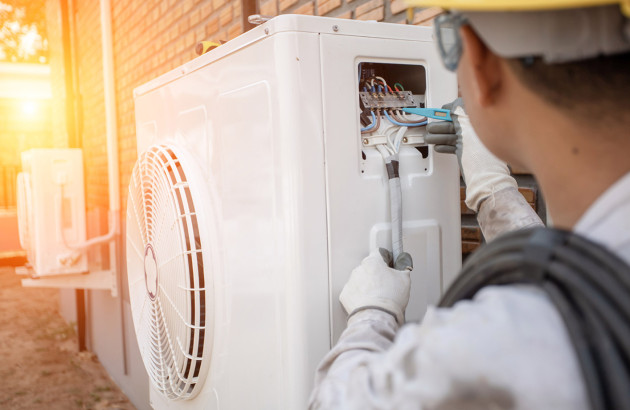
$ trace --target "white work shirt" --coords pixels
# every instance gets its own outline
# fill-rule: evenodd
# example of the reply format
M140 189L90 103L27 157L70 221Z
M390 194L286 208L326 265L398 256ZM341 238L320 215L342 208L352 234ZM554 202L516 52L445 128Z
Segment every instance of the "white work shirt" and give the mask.
M366 310L353 315L338 342L322 361L318 369L310 405L311 409L405 409L438 410L506 409L515 410L587 410L589 406L580 368L562 318L544 292L532 286L494 286L482 289L472 300L459 302L452 308L430 307L421 324L409 323L399 329L392 315L378 310ZM627 174L604 193L581 218L574 228L576 232L605 246L630 264L630 174ZM494 206L502 206L498 200Z

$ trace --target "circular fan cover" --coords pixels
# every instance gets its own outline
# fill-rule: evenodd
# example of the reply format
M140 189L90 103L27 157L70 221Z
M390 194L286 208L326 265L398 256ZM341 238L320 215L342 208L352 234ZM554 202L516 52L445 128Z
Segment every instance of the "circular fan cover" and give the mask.
M196 212L203 207L199 203L203 180L196 173L192 163L182 157L184 153L171 146L153 146L141 155L133 170L130 183L127 210L127 263L131 308L140 352L154 387L170 399L186 399L194 397L199 391L208 366L211 332L209 325L211 296L204 269L204 225L198 221L203 217Z

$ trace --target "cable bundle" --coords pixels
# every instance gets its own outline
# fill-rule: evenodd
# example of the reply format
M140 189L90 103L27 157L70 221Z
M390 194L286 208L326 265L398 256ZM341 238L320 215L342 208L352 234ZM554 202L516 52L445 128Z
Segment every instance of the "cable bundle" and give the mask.
M463 299L471 299L481 288L491 285L532 284L544 289L563 318L579 360L592 410L615 409L630 409L630 267L608 250L572 232L543 228L517 231L506 235L477 251L466 262L460 275L443 296L440 306L449 307Z

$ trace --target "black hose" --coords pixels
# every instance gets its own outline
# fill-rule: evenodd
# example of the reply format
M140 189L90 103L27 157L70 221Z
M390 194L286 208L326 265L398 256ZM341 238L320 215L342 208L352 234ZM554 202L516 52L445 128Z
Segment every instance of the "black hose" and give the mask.
M589 399L591 410L602 410L606 409L604 398L602 382L595 359L587 337L587 333L581 318L581 312L577 312L572 304L563 290L552 281L548 281L541 286L546 292L563 319L574 348L582 373L585 386Z
M445 293L440 303L441 307L450 307L460 300L473 298L482 287L494 285L527 284L537 286L545 291L563 319L578 359L592 410L607 410L630 409L630 268L618 256L613 254L602 246L571 232L544 228L517 231L504 236L481 248L468 259L460 275Z

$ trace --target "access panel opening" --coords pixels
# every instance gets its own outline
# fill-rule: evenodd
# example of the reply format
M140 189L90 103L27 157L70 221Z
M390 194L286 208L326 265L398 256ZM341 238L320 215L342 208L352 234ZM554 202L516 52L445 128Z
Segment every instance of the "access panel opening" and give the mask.
M424 66L420 65L390 64L384 63L363 62L358 64L358 83L361 131L363 135L377 130L381 119L396 123L403 124L409 127L419 127L422 122L416 117L411 116L404 112L402 108L421 108L425 106L426 83L426 71Z
M404 166L409 175L426 175L430 170L429 150L424 141L425 127L429 118L404 110L406 109L425 108L426 94L426 68L420 65L367 62L358 63L358 102L360 113L358 118L361 140L360 145L362 150L359 168L364 177L379 177L383 174L381 156L396 155L406 158Z

